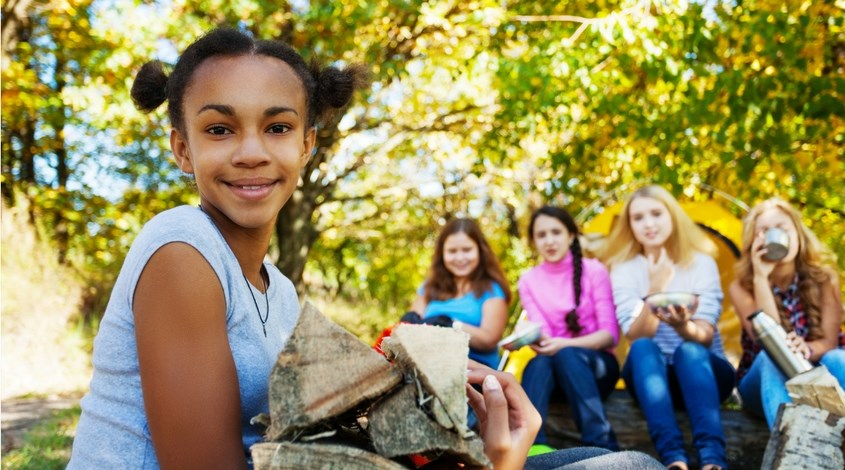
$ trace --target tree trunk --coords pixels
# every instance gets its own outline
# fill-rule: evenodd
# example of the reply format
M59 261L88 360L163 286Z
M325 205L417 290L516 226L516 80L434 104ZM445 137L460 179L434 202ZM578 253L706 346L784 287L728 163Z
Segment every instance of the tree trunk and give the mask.
M295 285L299 294L302 293L302 280L305 264L312 245L319 235L312 222L317 206L314 202L307 200L304 189L297 189L289 201L282 209L276 223L276 230L278 249L278 258L275 264Z
M327 178L327 164L332 158L332 150L341 137L338 133L337 126L344 112L339 111L334 118L321 127L318 132L316 153L308 162L302 172L302 183L282 209L276 223L276 230L278 250L278 258L275 262L276 266L292 281L300 295L302 294L302 281L305 265L311 248L321 233L317 228L319 220L316 214L320 206L332 200L337 181Z

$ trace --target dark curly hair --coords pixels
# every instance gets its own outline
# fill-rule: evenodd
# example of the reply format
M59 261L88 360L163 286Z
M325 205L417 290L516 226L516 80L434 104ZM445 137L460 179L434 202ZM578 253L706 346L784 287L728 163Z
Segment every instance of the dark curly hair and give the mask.
M580 305L582 289L582 285L581 281L583 268L583 255L579 239L579 230L572 216L565 210L561 208L552 206L543 206L534 212L531 217L528 230L529 239L533 242L534 236L534 227L536 219L542 215L552 217L560 221L566 228L569 233L573 236L573 241L568 250L572 253L573 269L573 288L575 303L575 307L565 315L565 320L568 328L575 336L579 335L583 328L578 321L577 309Z
M187 47L174 66L171 74L167 76L163 63L156 60L144 64L137 74L131 90L131 96L137 108L144 112L150 112L167 100L169 116L173 127L184 133L183 98L194 73L203 62L213 57L222 56L261 55L277 58L290 66L301 81L306 93L307 125L312 128L319 120L326 118L333 111L344 107L350 100L355 89L363 87L366 81L366 71L361 65L355 65L342 69L331 67L322 68L316 61L308 65L299 53L288 45L280 41L256 40L237 29L219 28L209 32Z

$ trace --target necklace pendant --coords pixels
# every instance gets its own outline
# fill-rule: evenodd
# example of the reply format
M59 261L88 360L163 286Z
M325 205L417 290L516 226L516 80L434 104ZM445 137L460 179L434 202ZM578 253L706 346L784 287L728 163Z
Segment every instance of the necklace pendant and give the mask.
M267 336L266 329L266 324L262 323L263 332L266 339Z

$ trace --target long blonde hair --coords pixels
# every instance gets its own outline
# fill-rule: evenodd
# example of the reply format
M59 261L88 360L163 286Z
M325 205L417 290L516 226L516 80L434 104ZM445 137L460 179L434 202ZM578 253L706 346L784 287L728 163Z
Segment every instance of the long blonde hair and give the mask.
M821 243L811 229L804 224L798 211L783 199L773 197L758 204L749 211L743 222L742 246L740 258L736 265L736 276L742 288L749 292L753 292L753 268L751 256L751 247L756 234L755 229L757 220L762 213L770 209L777 209L789 217L796 229L799 245L795 261L795 269L798 276L798 294L807 317L809 333L807 339L816 339L823 336L821 329L821 309L820 300L822 287L831 281L831 272L835 272L836 257L826 246ZM780 303L776 301L783 325L791 325L784 308Z
M676 199L664 188L654 185L650 185L640 188L631 194L625 202L618 218L615 222L600 255L603 262L611 269L617 264L627 261L644 252L643 247L636 239L630 225L630 205L635 199L646 197L658 200L666 207L672 222L672 232L665 243L666 250L672 261L681 266L687 266L693 261L695 252L699 252L712 256L717 255L717 247L707 235L684 211Z

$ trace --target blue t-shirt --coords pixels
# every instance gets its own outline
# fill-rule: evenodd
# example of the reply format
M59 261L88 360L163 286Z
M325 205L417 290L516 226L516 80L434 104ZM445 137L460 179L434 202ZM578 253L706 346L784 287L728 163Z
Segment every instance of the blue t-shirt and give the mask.
M428 302L423 318L439 315L445 315L454 320L477 327L481 325L483 304L488 300L498 298L505 299L505 295L501 287L496 282L492 282L491 287L478 298L473 291L460 297L444 300L432 300ZM470 348L469 357L494 369L498 367L499 358L498 347L490 351L482 351ZM417 290L420 295L424 295L424 285Z
M269 277L267 293L271 309L266 320L266 338L252 298L264 295L245 281L239 263L223 237L207 215L195 207L181 206L161 213L145 224L128 253L116 282L94 343L93 362L94 370L89 392L81 401L82 410L74 441L69 469L158 469L159 465L152 443L144 405L135 336L133 305L134 293L141 273L152 255L165 244L176 242L186 243L199 251L213 269L222 287L226 305L226 320L229 343L237 372L241 406L242 432L245 460L249 459L249 447L262 439L261 430L249 423L250 419L260 413L269 413L268 386L269 375L280 351L290 336L300 314L299 302L293 284L271 263L263 263Z

